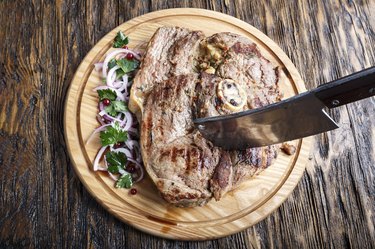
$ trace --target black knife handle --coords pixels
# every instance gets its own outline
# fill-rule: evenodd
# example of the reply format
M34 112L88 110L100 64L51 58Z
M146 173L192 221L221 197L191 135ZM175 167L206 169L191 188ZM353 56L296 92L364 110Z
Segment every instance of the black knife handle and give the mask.
M316 94L314 95L318 98L329 108L333 108L353 102L375 95L375 67L371 67L339 79L330 82L322 85L311 91Z

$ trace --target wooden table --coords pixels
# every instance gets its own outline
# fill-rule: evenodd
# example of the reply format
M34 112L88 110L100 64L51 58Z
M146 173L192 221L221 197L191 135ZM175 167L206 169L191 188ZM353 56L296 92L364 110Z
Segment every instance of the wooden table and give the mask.
M375 65L375 0L355 1L240 1L144 1L40 1L12 1L2 0L0 4L0 240L0 248L84 248L271 248L313 248L332 247L375 248L375 97L329 111L333 118L340 123L340 129L316 136L309 163L302 179L293 193L281 207L260 223L240 233L217 240L198 242L184 242L167 240L143 233L121 222L111 215L90 196L74 173L64 140L63 127L64 98L74 73L82 59L100 38L120 24L139 15L164 8L183 7L205 8L229 14L245 21L262 31L281 46L299 70L309 89L331 80L371 66Z

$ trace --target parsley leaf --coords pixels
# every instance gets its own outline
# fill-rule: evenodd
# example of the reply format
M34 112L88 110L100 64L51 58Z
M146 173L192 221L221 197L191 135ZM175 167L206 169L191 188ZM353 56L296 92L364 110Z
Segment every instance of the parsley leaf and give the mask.
M112 101L112 103L111 103L114 109L118 112L127 111L127 109L126 105L124 101Z
M108 70L109 70L116 66L117 64L117 60L115 59L111 59L108 64ZM116 70L116 79L118 79L122 77L125 74L124 71L120 68Z
M110 116L115 117L117 113L114 109L112 105L110 105L104 108L105 110Z
M118 65L120 68L116 70L116 78L118 79L122 77L124 75L134 70L139 67L140 62L136 60L128 60L123 58L118 60L114 59L111 59L108 64L108 70L112 69L114 66Z
M121 31L119 31L116 36L114 40L114 44L113 45L114 48L120 48L128 44L129 42L129 40L127 36Z
M127 139L127 132L121 129L121 128L118 122L115 122L113 126L108 126L106 130L100 132L100 137L102 145L104 146L108 145L112 145L121 142L125 142Z
M120 68L116 70L116 78L118 79L122 77L124 74L125 76L125 72Z
M111 59L108 63L108 70L109 70L115 66L116 66L116 59Z
M105 107L105 111L110 115L114 117L115 116L119 113L118 112L126 111L127 109L127 108L124 101L111 101L109 106Z
M102 90L97 90L99 97L100 101L105 100L103 99L108 99L112 101L114 101L116 99L117 95L113 90L109 89L104 89Z
M135 60L128 60L123 58L116 61L117 64L122 70L124 74L126 74L136 69L139 65L139 61Z
M119 173L120 170L124 170L125 165L127 161L126 155L124 153L120 152L115 152L111 151L106 153L106 160L108 164L108 171L112 173Z
M128 189L132 187L133 184L131 175L128 173L126 173L122 175L117 181L115 186L117 187L115 188L128 188Z

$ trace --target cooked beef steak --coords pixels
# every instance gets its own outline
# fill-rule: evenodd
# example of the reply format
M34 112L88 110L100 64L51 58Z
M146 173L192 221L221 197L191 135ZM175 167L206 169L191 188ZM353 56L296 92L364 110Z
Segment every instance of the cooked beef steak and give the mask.
M163 27L158 30L151 40L139 71L135 78L131 91L130 109L141 119L141 146L143 159L148 173L166 201L179 206L190 206L203 205L213 197L218 200L227 192L235 188L244 180L268 167L276 156L276 146L270 146L237 151L226 151L213 145L202 137L191 122L194 117L204 117L236 112L262 106L280 100L277 71L268 60L263 57L254 43L243 37L230 33L221 33L205 38L201 32L174 27Z
M152 90L154 86L166 80L173 75L193 73L193 59L195 50L198 48L199 42L204 36L201 31L189 31L188 29L176 27L164 27L159 29L158 29L149 42L148 46L142 61L141 67L134 79L131 92L131 97L129 103L129 108L136 114L138 119L141 119L141 115L143 108L143 101Z
M183 206L190 206L201 205L208 201L212 195L210 189L209 182L216 167L220 156L220 149L211 145L207 140L203 139L199 132L195 130L192 121L192 111L190 107L193 103L194 85L197 78L195 74L174 76L154 87L145 101L141 131L141 147L146 169L158 188L164 198L169 202Z

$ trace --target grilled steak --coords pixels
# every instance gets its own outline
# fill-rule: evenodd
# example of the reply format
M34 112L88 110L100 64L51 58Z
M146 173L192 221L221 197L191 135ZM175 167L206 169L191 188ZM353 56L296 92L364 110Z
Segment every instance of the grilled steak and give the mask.
M269 166L277 154L277 146L272 146L236 151L227 151L214 146L202 137L194 127L192 119L196 117L205 117L237 112L262 106L280 100L277 71L268 60L263 57L254 43L243 37L230 33L219 33L207 38L200 32L174 27L163 27L156 32L150 42L140 69L134 80L131 92L130 108L141 120L141 147L145 168L165 200L178 206L192 206L203 205L213 197L218 200L227 192L235 188L244 180L260 172Z
M147 172L153 180L164 198L169 202L177 204L181 206L189 206L202 205L210 199L212 195L210 189L209 182L218 163L220 156L220 149L212 146L209 142L201 137L200 133L195 130L192 121L192 111L190 107L193 103L194 84L197 79L197 75L185 75L175 76L157 85L145 100L142 124L141 129L141 146L143 158Z
M158 29L149 42L148 47L142 61L142 65L139 71L135 77L131 92L131 99L129 103L129 108L136 114L138 119L141 119L141 115L143 108L143 102L148 93L152 91L154 86L168 79L171 75L186 74L193 72L191 65L193 62L193 57L194 51L198 48L199 42L204 36L202 32L198 31L190 31L187 29L176 27L164 27L159 29Z

